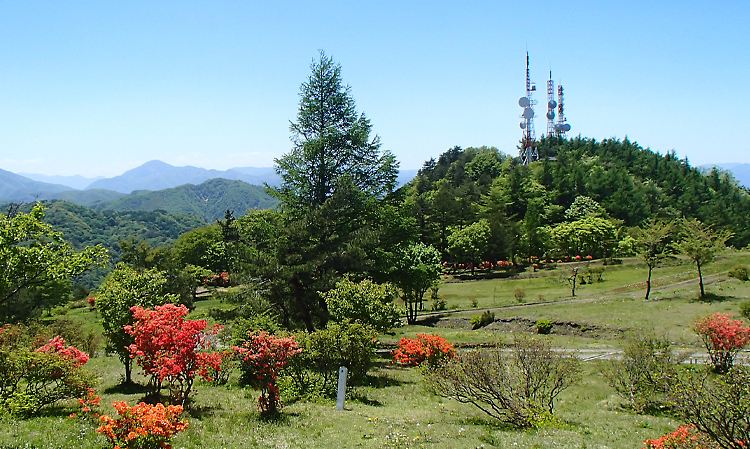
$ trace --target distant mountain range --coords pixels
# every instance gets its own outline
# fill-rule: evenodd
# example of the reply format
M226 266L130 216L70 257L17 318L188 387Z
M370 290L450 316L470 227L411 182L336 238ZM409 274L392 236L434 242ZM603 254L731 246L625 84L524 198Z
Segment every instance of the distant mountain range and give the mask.
M103 204L117 199L137 191L158 191L188 184L197 186L209 180L218 178L241 181L250 185L261 186L265 184L272 186L278 186L282 180L272 167L237 167L225 171L205 169L191 166L177 167L157 160L153 160L113 178L87 178L80 176L51 176L27 173L22 176L8 171L0 170L0 202L26 202L40 200L62 199L76 204L100 208ZM398 177L398 184L402 185L410 181L416 174L418 170L402 170Z
M8 171L0 170L0 204L11 202L31 202L39 200L61 200L102 211L163 211L175 214L192 214L210 222L223 217L227 209L234 210L236 216L242 216L248 209L273 207L277 202L264 192L262 185L278 186L281 180L272 167L237 167L225 171L211 170L191 166L177 167L157 160L153 160L113 178L87 178L80 176L65 177L34 174L19 175ZM398 183L402 185L411 180L418 170L404 170L399 174Z

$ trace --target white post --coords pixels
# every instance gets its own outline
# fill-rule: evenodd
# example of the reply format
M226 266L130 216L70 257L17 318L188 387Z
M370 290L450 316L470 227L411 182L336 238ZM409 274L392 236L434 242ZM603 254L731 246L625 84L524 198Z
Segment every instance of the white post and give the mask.
M337 405L336 410L340 411L344 409L345 399L346 382L347 372L348 371L346 367L340 367L339 370L338 384Z

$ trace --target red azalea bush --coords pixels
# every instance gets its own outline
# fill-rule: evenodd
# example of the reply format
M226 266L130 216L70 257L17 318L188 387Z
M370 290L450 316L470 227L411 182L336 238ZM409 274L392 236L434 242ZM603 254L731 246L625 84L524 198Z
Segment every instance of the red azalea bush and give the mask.
M416 366L425 363L431 366L436 366L449 359L456 357L455 349L451 343L439 335L436 335L423 333L416 336L416 339L405 338L401 338L398 348L393 353L393 362L399 364L409 366Z
M188 312L187 307L167 304L149 309L137 306L131 308L135 322L133 326L125 326L125 331L134 337L135 343L129 346L129 351L146 373L152 376L152 381L158 390L166 379L169 385L171 396L179 400L184 404L190 393L195 376L198 375L210 381L209 370L221 370L222 357L216 352L202 352L212 346L207 334L215 334L221 327L215 326L207 332L203 331L207 328L207 320L188 320L184 319Z
M142 402L131 407L124 402L120 401L112 403L120 417L113 418L106 414L100 417L101 426L97 428L97 432L105 435L115 449L171 449L171 441L176 433L187 429L188 421L179 421L179 417L183 411L183 406L166 406L162 404L150 405Z
M86 300L89 306L92 310L95 309L96 303L96 298L94 297L90 297Z
M0 327L0 412L6 412L12 415L25 416L36 414L42 407L67 399L78 397L86 392L95 381L94 376L82 368L89 358L88 354L72 346L65 346L65 340L58 335L39 346L39 335L34 335L28 327L21 325L6 325Z
M673 432L656 439L649 439L644 441L645 449L712 449L718 447L709 441L706 435L696 431L695 425L684 425Z
M229 280L229 276L227 272L223 272L219 274L214 274L210 279L208 278L204 279L204 284L211 286L219 286L224 287L228 286L230 282Z
M240 367L243 373L242 381L252 386L256 389L260 389L262 393L259 399L259 408L262 414L267 415L277 414L280 404L279 391L276 383L279 372L287 363L289 358L302 352L293 336L289 337L279 337L271 335L264 331L253 331L248 334L248 338L244 340L241 346L234 348L240 359Z
M709 354L712 363L716 371L720 373L725 373L732 367L735 355L750 342L750 326L744 326L743 320L734 320L730 318L734 315L730 313L717 313L697 320L694 324L695 331L700 335Z

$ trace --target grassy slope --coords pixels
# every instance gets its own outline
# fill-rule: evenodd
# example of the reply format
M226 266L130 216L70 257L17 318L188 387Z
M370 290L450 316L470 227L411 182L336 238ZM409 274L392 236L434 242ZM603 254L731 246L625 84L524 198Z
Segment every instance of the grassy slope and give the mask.
M189 412L190 429L175 439L175 447L200 448L302 447L309 448L340 447L417 447L454 448L495 447L638 448L644 439L657 437L676 428L679 422L669 416L636 415L619 407L620 401L598 373L598 362L586 362L583 381L560 396L556 412L564 424L558 428L523 431L503 427L489 420L477 409L429 394L422 388L418 370L394 367L384 360L373 373L371 386L350 388L347 410L337 413L332 402L286 404L281 421L267 422L259 419L256 407L257 393L236 386L216 387L198 383L193 409ZM657 269L655 276L662 287L653 294L661 300L643 301L643 288L632 285L642 281L645 273L637 263L631 262L607 271L604 283L583 286L578 292L579 302L562 302L569 297L569 287L558 280L570 267L562 266L543 277L520 280L494 280L444 284L440 291L451 308L468 308L472 297L476 298L479 306L516 304L513 291L520 287L527 291L529 301L536 300L538 290L553 304L493 309L498 317L507 316L550 319L624 328L647 325L669 333L672 339L687 345L697 342L689 328L695 317L717 311L738 312L738 301L750 295L750 284L727 279L724 275L711 277L707 291L718 296L713 302L698 302L695 282L678 283L693 277L690 265L679 264ZM28 443L30 447L105 448L105 440L94 432L94 427L66 417L76 408L70 403L41 417L22 421L0 420L0 447ZM115 400L139 401L143 392L120 392L116 386L122 374L122 365L113 357L98 357L91 360L89 367L101 375L99 390L104 398L105 412L112 413L111 402ZM395 342L401 336L411 336L419 332L440 333L458 343L509 342L510 335L495 330L437 329L426 326L408 326L381 340ZM584 347L617 347L618 340L552 335L555 346ZM721 273L738 264L750 262L750 253L733 253L707 267L710 273ZM96 323L98 316L85 309L74 309L66 316ZM198 318L217 303L210 301L201 301L193 316ZM457 315L472 316L479 312L470 310Z

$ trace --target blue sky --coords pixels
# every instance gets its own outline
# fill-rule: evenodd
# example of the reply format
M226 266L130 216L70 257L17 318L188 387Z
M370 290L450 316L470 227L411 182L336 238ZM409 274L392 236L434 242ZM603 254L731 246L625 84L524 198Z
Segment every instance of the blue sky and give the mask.
M404 168L416 168L451 147L491 145L514 155L520 136L518 98L524 93L526 48L530 53L532 78L540 89L535 98L543 105L548 72L565 88L566 116L573 129L569 134L598 139L626 137L661 153L673 150L693 164L750 162L748 114L750 107L750 2L664 1L395 2L382 0L367 2L167 2L70 2L0 1L0 169L54 175L114 176L155 158L172 164L224 169L239 166L267 166L290 149L289 122L297 116L299 87L311 71L308 67L320 48L342 65L342 72L360 111L368 115L385 148L394 152ZM546 121L536 120L537 136L546 131Z

